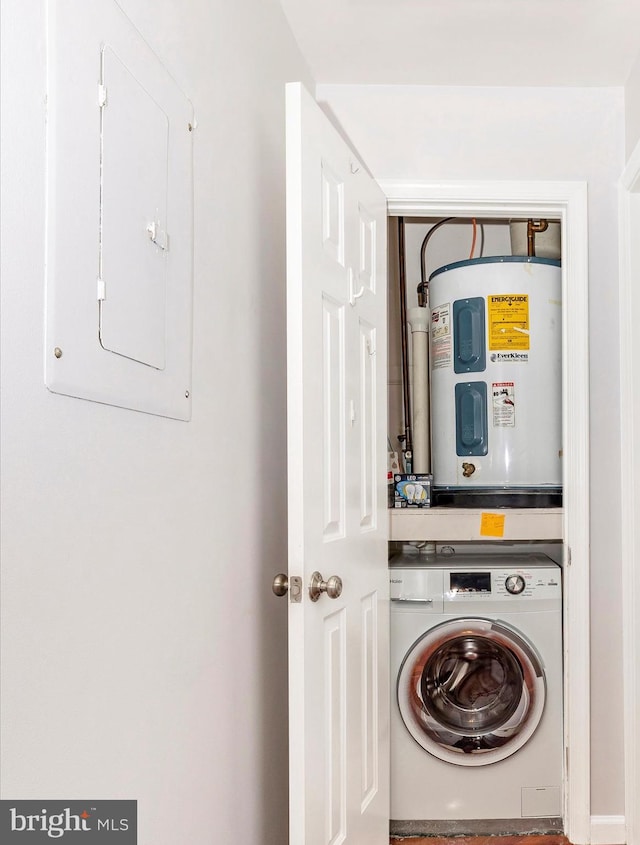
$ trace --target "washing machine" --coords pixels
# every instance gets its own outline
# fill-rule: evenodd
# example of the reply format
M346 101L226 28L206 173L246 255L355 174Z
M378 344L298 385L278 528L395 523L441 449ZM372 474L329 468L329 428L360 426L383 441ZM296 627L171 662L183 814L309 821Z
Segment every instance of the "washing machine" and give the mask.
M459 554L454 557L399 555L390 562L392 706L391 729L391 830L392 834L555 833L562 831L563 734L562 569L544 554L472 555Z

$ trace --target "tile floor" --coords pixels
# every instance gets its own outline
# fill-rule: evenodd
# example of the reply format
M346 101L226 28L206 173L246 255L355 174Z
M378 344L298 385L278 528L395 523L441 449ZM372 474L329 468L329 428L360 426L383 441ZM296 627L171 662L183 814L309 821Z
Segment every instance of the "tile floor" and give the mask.
M502 836L469 836L447 837L392 837L390 841L391 845L570 845L568 839L562 835L528 835Z

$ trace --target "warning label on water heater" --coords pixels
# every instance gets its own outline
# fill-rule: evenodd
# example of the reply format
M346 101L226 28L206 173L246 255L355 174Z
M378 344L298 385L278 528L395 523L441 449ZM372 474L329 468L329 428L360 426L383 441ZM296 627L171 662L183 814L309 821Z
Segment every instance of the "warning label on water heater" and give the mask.
M514 382L492 383L493 425L501 427L515 427L515 395Z
M432 309L431 314L431 364L433 369L444 368L451 366L452 356L452 342L450 308L450 303L447 303Z
M499 350L529 350L529 297L525 294L497 294L488 296L489 349L494 351Z

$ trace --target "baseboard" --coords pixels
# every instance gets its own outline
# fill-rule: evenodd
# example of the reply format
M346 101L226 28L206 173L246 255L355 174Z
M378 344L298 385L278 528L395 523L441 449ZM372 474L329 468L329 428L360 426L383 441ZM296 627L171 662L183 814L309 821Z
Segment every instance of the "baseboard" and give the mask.
M625 845L626 839L626 828L624 816L591 816L590 822L591 834L591 845Z

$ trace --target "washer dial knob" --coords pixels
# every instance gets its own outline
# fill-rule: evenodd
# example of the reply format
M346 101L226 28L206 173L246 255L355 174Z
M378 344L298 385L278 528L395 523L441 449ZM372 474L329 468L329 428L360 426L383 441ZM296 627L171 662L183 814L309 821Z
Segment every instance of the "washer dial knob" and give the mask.
M521 594L524 590L526 585L523 576L516 574L510 575L506 578L505 585L506 589L510 594L517 595Z

